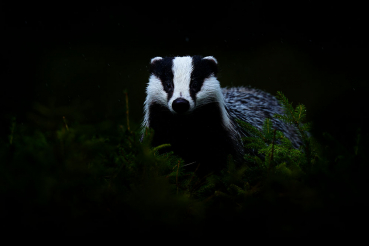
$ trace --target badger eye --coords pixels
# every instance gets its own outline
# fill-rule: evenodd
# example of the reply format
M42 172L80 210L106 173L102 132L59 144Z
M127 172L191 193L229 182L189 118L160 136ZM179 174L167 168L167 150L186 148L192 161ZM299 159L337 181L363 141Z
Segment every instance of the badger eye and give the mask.
M195 80L193 80L191 84L192 86L191 85L192 89L196 90L196 89L198 86L198 82Z

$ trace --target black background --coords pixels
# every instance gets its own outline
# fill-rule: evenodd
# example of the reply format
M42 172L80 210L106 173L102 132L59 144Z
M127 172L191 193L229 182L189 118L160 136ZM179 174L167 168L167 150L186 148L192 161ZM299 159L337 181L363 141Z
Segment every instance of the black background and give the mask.
M125 117L124 88L129 91L131 120L139 124L142 118L142 108L145 96L145 87L148 80L148 65L151 58L156 56L213 55L218 59L220 70L219 80L223 86L235 86L248 85L265 90L275 95L276 91L282 91L294 104L301 103L307 106L308 119L314 123L313 133L319 138L323 131L331 132L343 142L350 145L356 126L363 127L367 115L366 104L368 88L367 65L368 49L367 28L368 18L363 4L351 2L300 1L288 2L246 1L241 4L235 1L202 3L185 1L167 4L140 2L114 5L89 3L85 5L64 3L22 4L1 4L3 74L1 79L2 123L2 134L8 130L10 116L16 116L18 122L30 122L44 128L54 129L65 115L70 121L91 122L107 119L122 123ZM50 110L40 113L42 105Z

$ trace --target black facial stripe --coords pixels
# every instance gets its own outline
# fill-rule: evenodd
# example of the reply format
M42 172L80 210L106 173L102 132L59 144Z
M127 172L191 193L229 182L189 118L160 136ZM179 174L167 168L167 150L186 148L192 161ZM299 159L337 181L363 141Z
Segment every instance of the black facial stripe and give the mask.
M155 61L151 64L150 69L150 74L152 74L156 76L160 79L165 91L167 92L168 96L167 100L169 101L172 96L174 90L173 77L173 73L172 69L173 61L174 57L165 57L165 58L158 60Z
M200 91L204 81L206 78L210 77L211 74L214 74L215 77L217 73L217 65L214 61L205 59L204 60L202 56L193 56L192 60L193 70L191 74L190 91L190 95L195 102L196 98L196 93Z

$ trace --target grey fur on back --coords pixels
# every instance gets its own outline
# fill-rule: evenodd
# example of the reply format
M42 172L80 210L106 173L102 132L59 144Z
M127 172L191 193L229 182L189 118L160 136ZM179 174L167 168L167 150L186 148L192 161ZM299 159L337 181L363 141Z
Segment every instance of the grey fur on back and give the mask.
M230 88L222 88L222 92L230 115L234 118L239 119L252 125L260 130L261 130L266 117L272 120L273 127L282 132L292 143L295 148L299 148L302 143L301 139L295 126L287 124L281 120L274 117L274 114L284 114L283 109L278 101L275 97L264 91L248 87L234 87Z

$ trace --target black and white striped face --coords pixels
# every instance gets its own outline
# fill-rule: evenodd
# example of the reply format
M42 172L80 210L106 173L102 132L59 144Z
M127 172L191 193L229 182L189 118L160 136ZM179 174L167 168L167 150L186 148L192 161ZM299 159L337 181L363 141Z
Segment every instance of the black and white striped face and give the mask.
M220 84L216 77L217 73L217 60L211 56L204 57L198 56L187 56L183 57L156 57L151 60L149 83L146 89L147 96L144 105L144 119L142 123L143 129L147 127L151 127L151 119L155 118L155 112L151 112L151 108L158 108L155 106L161 106L167 109L174 115L183 115L190 114L199 107L213 103L218 107L221 119L221 124L233 134L237 134L231 121L228 113L226 107Z
M147 88L147 97L144 105L148 107L153 103L159 104L166 107L174 114L184 114L191 113L197 107L210 102L219 100L220 84L216 78L217 70L217 60L211 56L204 57L198 56L187 56L183 57L154 57L151 61L149 82Z

